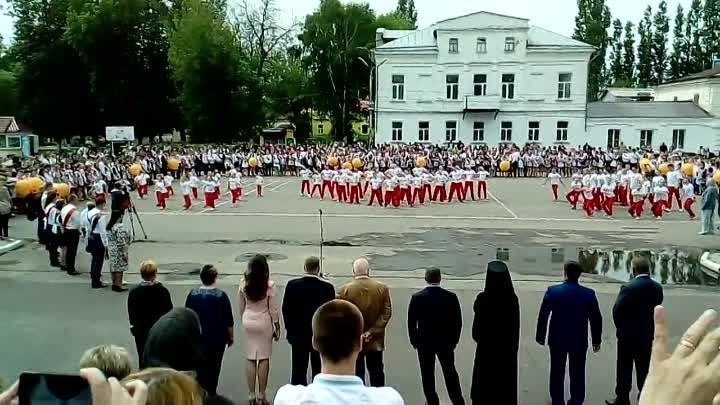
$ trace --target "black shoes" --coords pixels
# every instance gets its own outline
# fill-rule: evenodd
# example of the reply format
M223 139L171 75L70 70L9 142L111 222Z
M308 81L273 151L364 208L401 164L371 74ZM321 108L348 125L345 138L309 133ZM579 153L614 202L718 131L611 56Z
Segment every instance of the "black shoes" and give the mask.
M123 287L113 286L111 287L112 291L117 292L123 292L128 291L128 289Z
M604 402L608 405L630 405L630 401L628 400L621 400L617 398L616 398L612 400L607 400Z
M93 284L92 287L94 289L102 289L107 287L107 284L103 283L98 283L100 284Z
M75 276L81 274L78 271L74 270L68 270L67 273L68 275Z

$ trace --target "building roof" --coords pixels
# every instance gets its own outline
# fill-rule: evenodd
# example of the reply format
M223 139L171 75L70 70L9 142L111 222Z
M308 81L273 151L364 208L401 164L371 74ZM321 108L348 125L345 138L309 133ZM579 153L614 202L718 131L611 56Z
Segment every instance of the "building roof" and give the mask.
M576 40L554 32L536 26L530 25L528 35L528 46L550 46L567 47L590 48L594 48L592 45Z
M668 84L684 82L689 81L702 79L706 79L720 76L720 66L718 66L704 71L666 82L660 85Z
M6 116L4 117L0 117L0 133L9 133L20 132L20 128L16 122L15 118L11 116Z
M602 102L593 102L588 104L587 113L589 118L709 118L713 116L695 104L691 101L670 102L655 102L616 102L612 103Z
M610 87L602 91L612 94L617 97L628 97L651 96L655 96L655 90L651 88L628 88Z

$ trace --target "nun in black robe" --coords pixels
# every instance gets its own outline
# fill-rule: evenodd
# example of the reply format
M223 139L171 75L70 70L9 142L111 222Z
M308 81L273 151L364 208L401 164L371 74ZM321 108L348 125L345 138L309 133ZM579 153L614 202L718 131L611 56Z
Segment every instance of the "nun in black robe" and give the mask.
M520 331L520 311L518 299L506 264L500 261L488 262L484 292L479 293L474 304L474 317L472 331L473 339L477 344L474 361L471 392L472 405L518 405L518 354Z

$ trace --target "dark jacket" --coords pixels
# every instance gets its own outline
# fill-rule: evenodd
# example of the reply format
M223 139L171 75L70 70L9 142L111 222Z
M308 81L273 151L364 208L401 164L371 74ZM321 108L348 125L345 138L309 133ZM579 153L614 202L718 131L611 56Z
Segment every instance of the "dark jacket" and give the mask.
M203 387L203 378L206 372L205 365L205 356L203 350L199 318L192 310L185 308L175 308L157 320L149 332L140 364L141 369L151 367L166 367L181 371L193 371L197 373L197 379Z
M186 298L185 307L191 309L197 314L200 321L202 338L206 348L224 348L229 342L229 330L233 327L234 323L232 307L230 300L225 292L218 288L193 288Z
M601 344L602 318L595 292L591 289L580 285L576 282L565 281L561 284L549 287L546 292L541 305L538 318L536 336L536 341L544 344L547 335L547 344L552 348L570 352L587 350L588 344L588 323L590 324L592 344Z
M616 334L617 338L643 342L651 342L654 337L654 307L663 303L663 290L661 285L646 275L642 275L622 286L613 308L613 319L617 330Z
M462 316L460 303L455 293L437 286L429 286L411 296L408 311L408 330L410 342L413 347L420 350L429 350L433 351L454 350L459 341L462 328Z
M148 284L150 283L141 283L129 292L127 304L128 310L128 316L132 334L137 336L146 334L159 318L171 310L173 306L169 291L160 283Z
M288 342L292 345L296 344L305 345L310 349L312 334L312 318L316 310L323 304L335 298L335 291L333 285L317 276L307 275L306 276L291 280L286 284L282 305L282 313L287 335Z

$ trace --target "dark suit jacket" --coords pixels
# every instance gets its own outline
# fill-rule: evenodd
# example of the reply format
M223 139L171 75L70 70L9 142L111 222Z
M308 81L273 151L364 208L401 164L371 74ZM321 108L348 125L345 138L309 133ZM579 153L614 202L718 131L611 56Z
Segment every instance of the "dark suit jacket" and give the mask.
M616 334L617 338L643 342L651 342L654 337L654 319L653 315L655 306L662 304L663 300L663 290L661 285L653 280L648 276L642 275L622 286L613 308L613 319L617 330Z
M312 334L312 318L316 310L323 304L335 298L335 291L333 286L328 282L318 277L309 275L300 278L294 279L288 282L285 288L282 306L282 313L286 329L288 342L292 345L296 344L307 345L310 349Z
M547 331L547 344L552 348L570 352L587 350L588 344L588 323L590 324L592 344L601 344L602 318L595 292L591 289L580 285L576 282L565 281L561 284L549 287L546 292L542 302L538 318L536 340L544 345ZM549 332L547 325L550 317Z
M132 334L138 336L145 336L158 319L173 309L173 305L169 291L159 282L151 284L143 282L131 290L128 295L127 305L128 309L128 316Z
M420 350L432 350L436 351L453 350L458 344L462 328L462 320L461 307L456 294L438 286L429 286L411 296L408 311L408 329L411 346Z

